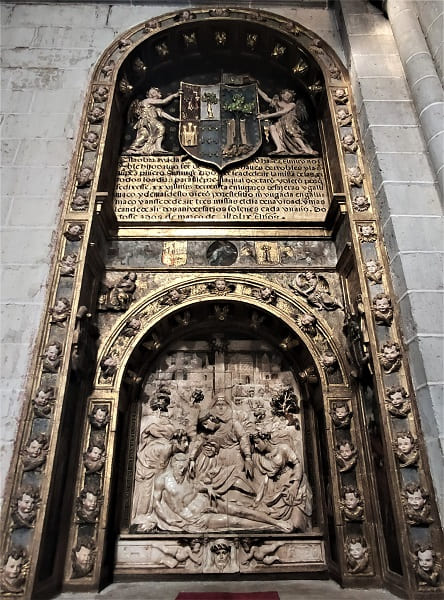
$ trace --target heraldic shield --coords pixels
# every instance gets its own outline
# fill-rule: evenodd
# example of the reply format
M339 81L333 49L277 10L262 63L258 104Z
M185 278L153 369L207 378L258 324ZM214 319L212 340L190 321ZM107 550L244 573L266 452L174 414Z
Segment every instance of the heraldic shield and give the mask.
M191 156L197 160L211 164L222 170L229 165L246 159L254 154L261 146L262 140L260 123L257 118L258 112L258 100L257 83L242 85L227 85L222 83L210 85L199 85L181 82L180 121L180 143L183 149Z

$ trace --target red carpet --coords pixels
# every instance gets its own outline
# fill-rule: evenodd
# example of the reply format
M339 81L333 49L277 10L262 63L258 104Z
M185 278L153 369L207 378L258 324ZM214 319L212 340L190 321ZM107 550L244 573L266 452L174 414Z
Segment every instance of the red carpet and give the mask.
M204 592L197 593L189 592L181 592L176 598L176 600L279 600L279 594L276 592L258 592L242 593Z

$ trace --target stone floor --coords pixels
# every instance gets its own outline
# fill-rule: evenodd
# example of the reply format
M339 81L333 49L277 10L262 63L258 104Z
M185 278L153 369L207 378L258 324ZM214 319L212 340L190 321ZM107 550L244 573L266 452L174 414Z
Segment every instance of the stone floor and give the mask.
M342 589L339 585L332 581L305 580L291 581L211 581L191 582L163 581L131 583L114 583L99 593L87 593L83 592L75 594L63 593L57 596L57 600L174 600L180 591L193 592L213 592L217 591L234 592L278 591L281 600L395 600L397 597L384 590L378 589L365 590L357 589Z

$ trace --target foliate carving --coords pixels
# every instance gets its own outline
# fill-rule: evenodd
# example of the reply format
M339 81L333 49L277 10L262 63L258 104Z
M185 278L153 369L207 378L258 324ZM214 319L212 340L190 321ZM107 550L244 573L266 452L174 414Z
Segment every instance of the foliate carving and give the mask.
M372 310L375 318L375 322L379 325L391 326L393 319L393 312L391 300L388 295L383 293L379 293L373 298L372 305Z
M394 442L393 444L394 452L399 462L401 468L413 466L417 465L419 457L418 442L409 431L401 431L396 433Z
M369 259L365 264L365 274L367 278L370 282L370 285L380 284L382 282L382 278L384 270L383 267L379 261L373 259Z
M338 466L340 472L347 472L351 470L356 466L357 460L357 451L354 445L351 441L347 440L341 440L337 445L335 450L335 454L336 462Z
M104 86L99 86L93 90L93 97L95 102L99 103L103 103L107 101L109 92L108 88Z
M220 295L226 295L234 292L236 288L236 285L228 282L225 279L219 278L214 281L208 283L206 287L210 293Z
M97 553L96 546L92 538L86 537L78 540L77 545L72 550L71 556L72 564L72 573L71 578L73 579L85 577L90 574L93 569Z
M336 116L337 114L337 121L339 126L342 127L350 126L352 122L352 116L346 107L342 107L337 110Z
M26 551L22 548L13 548L6 553L5 558L0 569L0 589L4 596L4 597L17 595L23 593L29 568L29 561Z
M271 305L275 305L277 301L277 296L271 287L265 286L259 289L253 289L252 296L261 301L267 304Z
M342 497L340 501L340 506L345 520L349 522L362 522L364 518L364 503L362 499L360 491L353 486L349 485L343 488L342 493Z
M301 125L308 120L308 114L304 103L300 100L296 100L295 93L291 90L285 89L271 98L262 90L258 87L258 94L264 101L268 103L274 112L258 114L258 118L264 121L264 128L268 128L270 134L275 146L275 150L269 153L271 155L284 155L297 156L301 155L318 156L318 152L312 148L306 139ZM277 119L276 121L270 124L270 120Z
M102 123L103 120L105 115L105 109L99 106L94 106L87 115L87 117L88 121L92 124L98 124Z
M44 352L43 357L43 373L57 373L59 369L61 363L62 351L62 346L60 342L56 341L50 341L47 346Z
M132 318L126 322L124 327L121 333L122 336L129 338L133 337L137 335L141 328L142 323L140 319L134 318Z
M50 323L56 325L60 327L65 327L67 321L71 313L71 304L68 298L62 297L57 299L54 306L51 308L49 310L51 316Z
M89 131L84 135L83 140L83 146L85 150L94 152L97 150L99 141L99 137L97 133L93 131Z
M414 526L418 525L428 525L433 522L433 518L431 516L431 507L428 492L417 483L410 482L404 486L402 494L402 501L407 523Z
M332 311L343 307L340 303L330 292L330 286L325 276L319 275L312 271L305 271L307 272L298 273L294 279L289 284L290 288L295 292L305 297L310 304L319 310L323 310Z
M80 523L95 523L100 512L100 508L103 501L102 495L98 489L85 487L80 493L78 498L76 500L76 515Z
M161 305L171 306L179 304L185 300L189 296L191 292L191 288L187 287L183 288L175 288L169 291L166 296L159 301Z
M306 313L307 314L297 315L295 318L297 324L304 333L308 334L312 338L316 337L317 333L317 318L313 315Z
M110 286L103 284L98 303L98 309L104 311L114 311L119 312L126 311L133 300L133 297L136 290L136 286L137 274L134 272L128 272L120 278L120 280L114 285Z
M345 544L345 553L348 572L354 574L363 573L367 571L369 566L369 552L366 540L360 536L355 537L347 537Z
M60 275L63 277L74 277L75 272L78 259L78 255L75 253L66 254L62 259L60 263Z
M370 201L366 196L362 195L358 195L352 198L352 204L354 211L359 212L364 212L370 209Z
M348 93L346 89L342 88L336 88L333 93L333 98L336 104L343 105L341 104L346 104L348 101Z
M49 386L42 386L37 392L36 396L33 398L32 403L35 417L40 418L49 419L52 411L52 407L54 403L55 399L54 394L54 388Z
M359 166L355 166L347 169L347 177L350 185L356 187L361 187L363 183L364 176Z
M342 147L346 153L352 153L352 154L356 153L358 149L358 145L355 138L353 134L346 134L346 135L342 137L341 141Z
M162 121L165 119L169 121L179 122L179 119L165 112L162 108L179 96L179 92L173 93L163 98L162 93L157 87L152 87L146 93L145 99L141 100L134 100L129 107L128 119L136 131L136 138L123 154L145 156L166 154L168 153L162 146L165 133L165 127Z
M386 401L387 409L391 415L400 418L405 418L409 414L411 410L411 406L408 394L404 388L400 386L392 386L386 390Z
M413 565L417 579L420 588L429 587L438 587L440 582L441 566L441 555L434 550L432 544L425 544L416 546L413 558Z
M65 238L69 241L75 242L81 240L84 234L84 225L74 222L69 224L68 225L67 229L64 233Z
M45 464L49 447L48 439L44 433L40 433L32 436L28 441L21 453L21 458L23 467L23 471L32 471L41 470L42 466Z
M104 430L110 422L109 408L105 405L95 405L92 411L88 416L90 425L93 429L100 430Z
M396 342L388 341L381 346L381 352L378 353L378 357L383 368L386 374L388 374L399 371L401 364L401 360L402 356L400 346Z
M91 443L83 454L83 462L85 469L86 474L97 473L101 471L106 460L105 447L101 440L94 440L94 443Z
M37 510L41 500L40 497L39 490L32 486L28 486L21 489L15 498L12 508L11 517L12 517L13 529L24 528L29 528L33 527L37 514Z
M351 421L353 414L349 407L348 403L345 401L337 401L333 402L330 411L331 418L334 425L337 429L346 429L350 428Z

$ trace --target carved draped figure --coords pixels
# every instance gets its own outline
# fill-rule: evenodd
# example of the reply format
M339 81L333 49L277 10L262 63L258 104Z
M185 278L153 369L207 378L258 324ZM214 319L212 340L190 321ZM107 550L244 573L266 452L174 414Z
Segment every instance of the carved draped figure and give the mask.
M154 154L157 149L156 141L163 139L165 132L165 127L160 119L164 112L158 107L154 106L146 101L140 101L137 107L138 119L134 126L136 130L136 138L127 151L126 154L149 155Z

